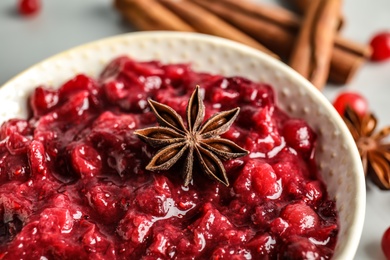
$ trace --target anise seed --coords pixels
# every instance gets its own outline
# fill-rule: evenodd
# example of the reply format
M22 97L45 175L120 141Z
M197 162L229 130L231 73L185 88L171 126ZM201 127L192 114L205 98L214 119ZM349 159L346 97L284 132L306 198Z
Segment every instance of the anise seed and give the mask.
M216 171L217 171L214 163L205 156L204 155L203 159L205 163L208 168L212 173L216 173Z
M191 110L191 120L194 121L190 123L194 124L195 122L198 111L198 106L193 106Z
M159 132L157 132L150 135L151 138L160 139L166 139L175 138L171 135Z
M171 115L167 113L161 113L161 116L169 123L178 128L180 128L180 126L176 120Z
M166 153L159 157L156 161L156 165L160 165L166 162L176 155L180 150L178 149L173 149L166 152Z
M223 117L224 118L221 118L217 121L216 121L211 124L206 128L202 131L204 132L208 132L210 130L216 129L221 126L227 122L227 119Z
M214 144L209 144L209 145L218 150L225 152L230 152L228 153L232 152L232 150L229 146L219 143L212 143Z

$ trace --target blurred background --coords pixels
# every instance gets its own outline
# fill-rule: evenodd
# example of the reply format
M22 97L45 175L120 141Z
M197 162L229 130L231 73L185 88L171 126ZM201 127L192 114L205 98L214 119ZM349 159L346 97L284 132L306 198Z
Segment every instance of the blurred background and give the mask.
M137 30L135 26L126 21L113 6L113 0L69 0L65 1L57 0L42 0L42 6L35 15L27 16L20 14L17 8L17 0L0 0L0 86L24 70L38 62L55 54L81 44L103 38ZM369 102L371 111L379 118L379 128L390 124L390 61L377 63L367 61L359 70L350 82L346 85L327 84L323 90L324 95L331 101L342 91L349 90L360 92ZM358 43L367 44L374 35L385 30L390 31L390 0L344 0L342 8L344 24L340 34L345 37ZM390 192L382 191L368 182L367 193L367 207L366 220L360 245L355 259L385 259L380 247L380 241L386 228L390 226ZM295 8L289 0L250 0L254 2L274 6L280 6L290 9Z

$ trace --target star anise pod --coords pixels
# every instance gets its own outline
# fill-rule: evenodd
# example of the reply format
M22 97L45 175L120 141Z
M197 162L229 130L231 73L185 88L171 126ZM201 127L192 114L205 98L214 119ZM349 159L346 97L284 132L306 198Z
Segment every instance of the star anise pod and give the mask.
M205 107L199 91L199 86L197 86L188 103L186 112L187 116L187 126L186 128L180 115L170 107L149 99L150 106L155 115L160 126L147 128L135 131L135 134L139 136L143 141L154 147L162 147L154 156L146 167L147 170L155 171L160 170L168 170L182 158L185 159L183 168L184 184L187 187L192 179L193 168L196 161L207 175L214 178L227 186L229 185L228 179L222 161L231 159L247 155L248 152L231 141L220 137L221 134L227 132L239 113L239 108L217 113L210 118L203 124L205 112Z
M353 109L347 107L344 114L343 118L351 133L357 145L362 161L365 174L371 178L377 186L388 191L390 188L390 143L385 143L384 139L390 135L390 126L385 127L379 131L375 132L377 124L377 119L373 114L369 113L363 116L360 116L355 113Z

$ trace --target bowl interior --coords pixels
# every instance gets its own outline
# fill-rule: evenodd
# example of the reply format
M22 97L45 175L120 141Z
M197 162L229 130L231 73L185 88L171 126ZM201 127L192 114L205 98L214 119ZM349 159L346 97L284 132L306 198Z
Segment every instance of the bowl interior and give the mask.
M35 87L41 84L57 87L78 73L84 73L95 78L111 59L120 55L128 55L138 60L159 60L165 63L190 62L195 70L221 74L227 76L243 76L255 81L259 81L271 84L276 92L279 106L291 116L305 119L317 132L319 136L319 145L316 159L331 198L336 199L340 223L339 235L334 257L336 259L352 259L356 251L362 230L365 206L365 189L363 173L359 156L353 140L341 119L323 95L302 77L280 62L271 58L264 54L240 44L214 37L190 33L159 32L133 33L110 38L87 44L59 54L40 63L25 71L8 82L0 90L0 122L15 117L26 117L26 101L28 96Z

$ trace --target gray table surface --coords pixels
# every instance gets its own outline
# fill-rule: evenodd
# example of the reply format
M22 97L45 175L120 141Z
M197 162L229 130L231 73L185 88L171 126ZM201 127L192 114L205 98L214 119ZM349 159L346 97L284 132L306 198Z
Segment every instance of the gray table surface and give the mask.
M29 18L21 17L16 11L15 6L16 0L0 0L0 86L15 75L36 63L59 52L84 43L110 36L133 31L134 29L123 21L112 7L111 0L66 0L43 0L43 9L37 16ZM371 108L379 119L379 127L390 124L390 62L377 64L368 63L362 68L355 79L347 86L336 86L328 85L324 91L325 96L331 101L340 91L349 90L359 91L369 100ZM342 34L349 38L362 43L367 42L374 33L385 29L390 30L390 0L345 0L343 6L346 22ZM362 237L355 259L365 260L370 259L384 260L385 258L380 248L380 240L385 229L390 226L390 192L379 191L375 186L369 184L367 190L367 206L366 219ZM276 5L281 3L277 0L252 0Z

